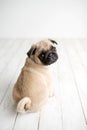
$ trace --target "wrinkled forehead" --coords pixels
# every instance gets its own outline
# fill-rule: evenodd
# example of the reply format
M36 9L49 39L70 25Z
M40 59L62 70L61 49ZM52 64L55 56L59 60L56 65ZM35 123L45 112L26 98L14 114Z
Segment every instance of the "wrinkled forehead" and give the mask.
M45 50L46 51L50 49L53 45L50 41L46 40L47 41L41 41L36 44L39 51L40 50L41 52L41 50Z

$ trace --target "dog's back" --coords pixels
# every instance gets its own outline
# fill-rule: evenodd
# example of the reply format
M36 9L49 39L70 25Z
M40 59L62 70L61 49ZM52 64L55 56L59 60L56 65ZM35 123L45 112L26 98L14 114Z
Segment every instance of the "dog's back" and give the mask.
M30 61L31 62L29 59L27 59L25 64L14 87L13 92L13 97L16 103L18 103L22 98L26 97L30 98L31 102L32 106L31 104L30 111L37 111L35 110L40 109L41 105L45 104L43 103L46 102L48 97L49 97L49 87L51 83L51 78L50 80L51 76L50 78L51 75L49 69L48 69L45 67L40 67L33 65L35 66L31 65Z

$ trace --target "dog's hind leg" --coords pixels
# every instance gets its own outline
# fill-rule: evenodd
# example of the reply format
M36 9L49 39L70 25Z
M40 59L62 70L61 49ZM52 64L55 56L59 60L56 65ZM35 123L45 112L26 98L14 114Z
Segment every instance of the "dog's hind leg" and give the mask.
M17 107L17 112L23 113L28 112L30 107L31 107L31 99L29 97L25 97L23 98L18 102Z

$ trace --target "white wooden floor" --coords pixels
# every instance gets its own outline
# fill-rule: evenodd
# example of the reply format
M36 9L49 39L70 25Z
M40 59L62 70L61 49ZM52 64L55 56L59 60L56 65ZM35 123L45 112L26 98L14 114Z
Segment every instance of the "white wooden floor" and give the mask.
M50 98L49 101L43 109L43 110L37 113L33 113L21 114L16 113L16 109L14 103L12 99L12 90L13 86L16 81L18 76L25 61L27 51L28 51L30 47L33 42L36 42L36 40L17 40L1 39L0 42L0 130L87 130L87 39L70 39L66 40L62 39L57 40L59 44L58 47L59 60L58 61L53 67L54 74L53 83L54 89L56 94L56 98L54 97Z

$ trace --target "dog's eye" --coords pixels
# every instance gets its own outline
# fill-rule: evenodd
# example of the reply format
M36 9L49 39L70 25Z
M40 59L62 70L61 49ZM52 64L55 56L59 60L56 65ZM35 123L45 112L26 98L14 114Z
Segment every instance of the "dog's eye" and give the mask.
M41 57L44 58L45 54L44 55L42 52Z
M40 59L44 59L45 55L44 53L41 53L39 56Z

